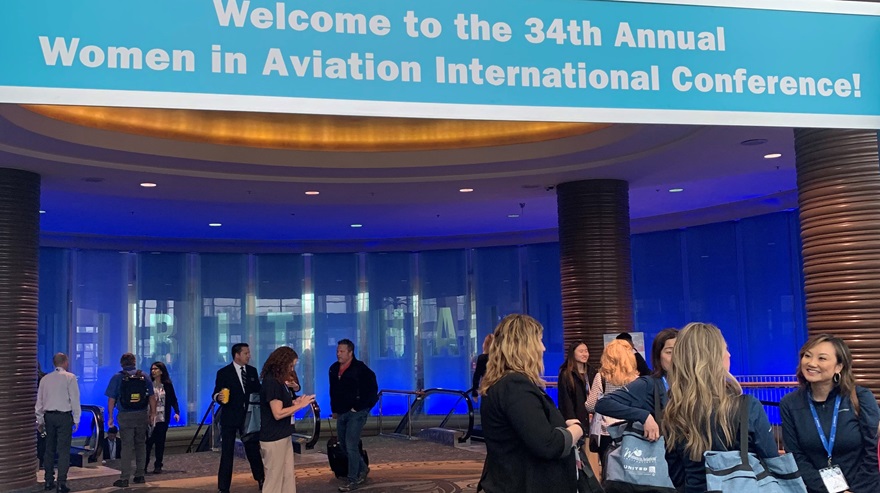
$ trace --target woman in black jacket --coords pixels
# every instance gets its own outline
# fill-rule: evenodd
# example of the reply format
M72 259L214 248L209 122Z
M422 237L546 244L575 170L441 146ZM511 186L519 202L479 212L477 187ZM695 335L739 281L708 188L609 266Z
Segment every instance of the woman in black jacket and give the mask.
M586 409L585 404L589 389L588 385L595 377L598 370L588 364L590 354L586 343L579 341L570 344L566 355L566 359L560 367L557 383L558 387L558 406L560 411L565 419L578 419L585 428L589 427L589 414Z
M877 454L879 409L871 390L856 385L852 370L852 355L846 344L837 337L821 334L809 339L801 349L797 375L800 388L784 397L780 403L785 447L794 456L809 493L824 493L827 489L818 471L836 465L850 487L847 491L854 493L877 492L880 485ZM819 434L822 433L832 450L828 451ZM837 420L836 430L831 438L835 413Z
M544 346L542 342L543 327L534 319L526 315L507 315L494 331L495 338L490 349L486 375L482 380L481 391L483 398L481 413L487 452L482 475L477 490L492 493L574 493L578 489L574 447L585 432L577 419L565 420L544 390L545 383L542 379Z
M162 361L156 361L151 366L150 372L157 404L157 415L154 427L146 442L146 469L149 465L151 451L155 446L155 458L153 474L158 474L162 473L166 436L173 408L175 422L180 421L178 400L166 366Z

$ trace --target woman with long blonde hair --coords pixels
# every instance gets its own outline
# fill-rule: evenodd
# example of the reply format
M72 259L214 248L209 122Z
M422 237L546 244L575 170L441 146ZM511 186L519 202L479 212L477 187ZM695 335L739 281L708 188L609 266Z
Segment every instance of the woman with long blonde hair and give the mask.
M566 421L544 390L546 383L542 380L544 346L542 342L543 327L533 318L527 315L515 314L504 318L495 329L486 372L481 384L482 405L481 414L487 453L478 489L491 493L573 493L577 491L576 461L574 447L585 432L577 419Z
M669 395L661 428L671 454L677 457L684 468L684 493L706 492L706 474L703 455L706 451L736 450L740 447L738 435L738 420L740 405L749 405L749 451L761 458L778 457L778 449L766 414L759 401L752 396L741 398L742 388L730 373L730 354L720 330L712 324L690 323L679 332L673 350L671 370L668 375Z
M607 394L623 388L638 378L639 374L633 346L623 339L615 339L606 346L600 360L600 370L593 380L588 397L585 404L587 411L591 413L595 412L596 403ZM591 450L598 453L602 470L603 479L605 474L605 466L606 452L611 443L611 438L607 430L608 426L616 424L622 420L598 414L594 414L590 428L590 434L597 436L599 440L596 444L591 436Z

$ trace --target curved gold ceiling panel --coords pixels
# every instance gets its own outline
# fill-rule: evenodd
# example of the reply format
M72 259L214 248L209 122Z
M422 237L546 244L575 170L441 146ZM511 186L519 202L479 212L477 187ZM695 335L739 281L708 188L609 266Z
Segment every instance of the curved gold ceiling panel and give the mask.
M606 128L609 124L538 122L486 121L364 117L188 110L66 106L30 105L24 108L43 116L87 127L167 139L225 145L277 149L329 151L410 151L485 147L539 142L585 134Z

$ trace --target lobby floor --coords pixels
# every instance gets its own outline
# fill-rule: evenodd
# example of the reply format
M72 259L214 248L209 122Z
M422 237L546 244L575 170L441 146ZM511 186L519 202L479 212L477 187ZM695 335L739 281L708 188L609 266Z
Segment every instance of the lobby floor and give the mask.
M458 448L417 440L411 441L386 437L364 437L364 447L369 453L371 473L367 481L357 490L371 493L412 492L450 493L463 492L475 492L482 468L485 452L484 446L479 444ZM219 456L217 452L192 453L166 456L162 475L147 475L147 484L134 485L124 490L112 486L119 473L119 461L110 461L105 465L93 468L71 468L67 485L76 492L114 493L119 491L176 493L185 491L217 492L216 478ZM334 477L328 465L324 438L317 446L316 451L295 457L296 465L297 491L309 493L333 493L343 482ZM252 479L246 459L236 458L231 492L236 493L258 493L257 483ZM44 491L41 482L33 491ZM42 482L42 471L38 475Z

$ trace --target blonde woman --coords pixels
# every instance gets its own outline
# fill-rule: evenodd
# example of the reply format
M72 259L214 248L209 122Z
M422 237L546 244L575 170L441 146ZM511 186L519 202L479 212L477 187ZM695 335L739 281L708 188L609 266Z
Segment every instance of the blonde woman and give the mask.
M577 491L576 461L574 448L585 431L576 419L566 421L544 390L546 384L542 379L544 346L542 342L543 327L534 319L526 315L508 315L495 329L486 372L481 384L482 405L481 414L487 453L481 478L477 489L491 493L573 493Z
M668 375L669 395L661 430L666 439L670 454L677 457L684 469L683 487L685 493L706 492L706 474L703 456L705 451L737 450L740 446L738 435L738 415L741 402L749 408L748 450L761 458L778 457L778 449L766 414L759 401L752 396L747 396L745 401L741 401L742 389L729 372L730 358L726 343L719 329L711 324L691 323L679 332L673 350L671 370Z
M617 339L606 345L600 361L601 367L592 384L586 402L587 412L594 413L597 402L604 396L624 387L639 377L636 360L632 345L625 340ZM599 443L591 443L591 450L598 453L602 470L603 480L605 475L605 454L611 443L611 439L607 431L607 427L616 423L621 420L603 416L599 414L594 414L590 430L591 435L598 435Z

